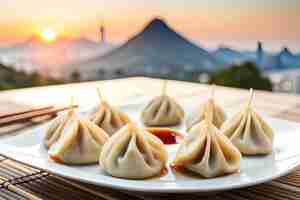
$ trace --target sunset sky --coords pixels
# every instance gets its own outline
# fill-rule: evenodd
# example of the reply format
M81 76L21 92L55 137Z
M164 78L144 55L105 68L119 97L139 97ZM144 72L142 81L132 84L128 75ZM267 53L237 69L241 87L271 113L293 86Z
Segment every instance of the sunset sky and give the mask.
M222 44L242 49L255 49L257 40L264 41L266 48L272 50L278 50L284 45L289 46L292 50L300 52L300 0L163 0L121 0L54 0L48 1L42 0L0 0L1 4L0 9L0 43L4 45L25 40L33 35L38 35L44 30L50 27L61 37L87 37L95 40L97 36L97 29L103 20L107 31L107 37L110 42L118 43L124 41L133 34L141 29L145 23L155 16L162 16L176 30L182 33L192 40L206 47L212 48Z

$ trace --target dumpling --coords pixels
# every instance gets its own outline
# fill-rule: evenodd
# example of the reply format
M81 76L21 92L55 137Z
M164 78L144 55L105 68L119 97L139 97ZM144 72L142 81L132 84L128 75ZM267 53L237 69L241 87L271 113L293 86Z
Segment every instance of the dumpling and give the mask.
M220 128L223 123L225 122L226 116L226 115L224 111L220 106L215 103L214 98L214 86L212 89L212 93L211 97L196 110L196 112L189 116L187 120L186 121L186 126L187 130L191 129L191 127L200 122L204 119L205 108L207 105L208 104L212 104L212 111L211 111L213 116L212 123L218 128Z
M50 124L46 131L46 134L44 138L44 145L47 147L45 148L49 148L61 137L64 127L67 126L68 126L68 124L73 122L74 121L76 117L74 109L72 109L67 112L60 115L53 120Z
M112 135L129 122L130 122L130 118L126 114L114 107L113 107L106 101L101 98L101 102L96 111L95 111L91 114L90 118L94 123L107 132L110 136ZM101 97L100 92L99 95Z
M205 117L205 119L191 128L188 135L186 139L181 143L176 155L173 165L183 167L204 177L209 178L220 176L236 172L240 170L241 155L238 149L231 143L229 139L220 132L211 122L213 116L209 115L212 117ZM211 113L211 109L207 112ZM208 106L212 107L213 105Z
M162 95L159 96L150 101L146 107L144 109L141 114L141 119L143 123L147 126L169 126L176 125L180 124L182 120L184 117L184 112L180 105L176 102L176 100L166 95L165 89L166 85L165 81L164 84Z
M143 179L154 176L160 174L165 167L168 158L166 149L162 142L155 136L143 129L140 129L131 123L124 127L112 136L104 146L100 155L100 165L104 171L112 176L130 179Z
M251 104L253 92L251 88L251 96L249 102L243 110L224 123L221 129L222 133L228 137L236 147L240 150L242 154L247 155L267 154L272 152L273 144L273 131L266 122L262 119L260 115L253 110Z
M48 152L51 159L57 162L67 164L88 164L97 163L99 158L100 153L104 144L108 139L109 137L104 130L97 126L88 119L76 119L64 127L62 137L53 145L51 147Z
M124 126L130 121L129 117L124 113L120 111L116 108L111 106L105 101L103 101L99 106L97 111L93 114L92 113L91 119L94 123L106 131L110 136L112 135Z

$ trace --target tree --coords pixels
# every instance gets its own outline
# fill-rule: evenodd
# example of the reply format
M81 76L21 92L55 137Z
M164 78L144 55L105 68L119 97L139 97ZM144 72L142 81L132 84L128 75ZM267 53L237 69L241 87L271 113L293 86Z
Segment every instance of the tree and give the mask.
M247 89L251 88L256 89L272 91L272 84L270 80L266 77L264 77L254 63L249 62L245 62L245 63L238 65L234 65L231 67L217 72L211 76L210 83L231 87L243 88Z

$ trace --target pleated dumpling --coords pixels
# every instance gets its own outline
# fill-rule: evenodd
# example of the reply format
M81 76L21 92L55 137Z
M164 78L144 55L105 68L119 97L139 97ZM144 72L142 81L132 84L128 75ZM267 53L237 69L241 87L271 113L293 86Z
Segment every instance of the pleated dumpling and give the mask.
M235 115L233 118L225 122L221 128L222 133L227 136L236 147L240 150L243 155L248 155L268 154L272 152L273 144L273 131L266 122L262 119L260 115L253 110L251 103L253 96L253 92L251 88L251 94L249 102L243 110Z
M130 121L129 117L125 113L110 105L107 101L103 100L99 91L100 90L98 90L100 98L100 103L96 110L92 112L91 116L90 114L90 119L97 125L104 130L111 136L112 135L124 126Z
M64 128L62 137L53 145L51 147L48 152L51 159L57 162L67 164L88 164L97 163L99 158L100 153L104 144L108 139L109 137L104 130L97 126L88 119L77 119L70 123Z
M211 95L207 101L200 105L200 106L195 112L190 115L186 121L186 126L187 130L191 129L194 125L200 122L204 119L205 112L205 108L207 105L208 104L212 104L212 118L213 116L212 123L218 128L220 128L223 123L225 122L226 116L225 112L224 111L220 106L215 103L214 96L214 87L212 87L212 91Z
M50 148L61 136L63 132L63 130L68 124L73 122L74 121L76 117L74 109L69 110L69 111L62 114L58 116L51 122L46 131L46 133L44 139L44 145L47 147L45 148Z
M130 179L143 179L154 176L160 174L162 170L164 170L167 160L167 152L163 143L155 136L143 129L138 129L134 124L130 123L124 127L112 136L104 146L100 156L100 165L104 171L112 176Z
M200 175L204 177L209 178L220 176L236 172L240 170L241 155L238 149L231 143L229 139L220 132L211 122L212 116L206 118L191 128L187 137L180 145L173 163L176 166L180 166L184 168ZM207 111L211 113L211 108ZM210 108L214 105L209 105Z
M150 101L146 107L144 109L141 114L141 119L143 123L147 126L169 126L176 125L180 124L182 120L184 117L184 112L182 108L176 101L176 100L167 95L166 94L166 82L164 82L162 95L159 96Z

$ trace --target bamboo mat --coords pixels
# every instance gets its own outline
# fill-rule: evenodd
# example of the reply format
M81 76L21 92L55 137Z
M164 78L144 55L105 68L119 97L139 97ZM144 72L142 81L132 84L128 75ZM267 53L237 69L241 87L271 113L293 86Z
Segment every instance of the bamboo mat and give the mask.
M223 192L204 197L200 194L171 194L158 196L133 192L115 190L82 183L53 175L48 173L19 163L4 157L0 156L0 200L9 199L30 199L34 200L45 199L51 199L55 200L62 199L75 200L80 199L87 200L108 199L106 200L130 199L151 200L155 199L159 200L176 199L188 200L205 199L227 200L231 199L236 200L248 200L252 199L265 200L275 199L276 200L293 200L300 199L300 169L286 176L264 184L246 188ZM256 95L255 107L262 112L265 112L272 116L276 117L300 122L300 98L296 96L271 94L273 93L258 92ZM243 103L247 96L247 91L232 89L218 87L218 95L227 94L226 98L223 98L221 104L229 106L235 106ZM202 89L193 90L192 87L196 84L192 84L189 91L191 96L200 99L207 95L208 88L202 86ZM147 84L148 80L144 80L143 84Z

